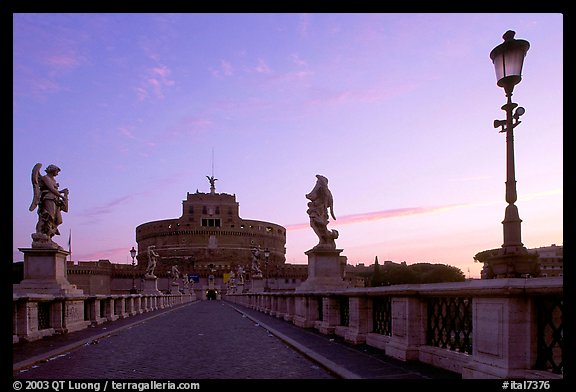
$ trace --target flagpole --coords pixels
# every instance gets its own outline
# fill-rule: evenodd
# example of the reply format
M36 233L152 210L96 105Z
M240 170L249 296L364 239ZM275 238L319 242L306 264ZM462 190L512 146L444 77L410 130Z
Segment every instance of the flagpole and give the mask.
M72 261L72 257L70 256L72 256L71 247L71 230L70 228L69 235L69 242L68 240L69 251L68 249L69 253L70 261Z

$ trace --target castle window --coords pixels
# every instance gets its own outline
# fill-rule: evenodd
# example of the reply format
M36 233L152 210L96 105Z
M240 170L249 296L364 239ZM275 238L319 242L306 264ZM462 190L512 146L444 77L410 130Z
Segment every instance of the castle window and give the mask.
M220 219L208 218L210 219L204 218L202 220L202 226L205 227L221 227L221 224Z
M215 212L215 214L219 215L220 214L220 210L219 207L216 207Z
M207 210L206 206L203 206L202 210L202 214L207 214Z
M266 232L272 232L273 230L273 228L269 226L267 227L266 228Z

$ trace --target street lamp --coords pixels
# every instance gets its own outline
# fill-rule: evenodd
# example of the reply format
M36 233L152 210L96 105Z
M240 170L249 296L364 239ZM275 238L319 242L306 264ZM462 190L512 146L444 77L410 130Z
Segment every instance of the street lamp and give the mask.
M490 57L494 65L498 87L504 88L507 99L507 103L500 108L506 112L506 120L494 120L494 128L501 128L500 133L506 133L506 188L505 199L508 204L505 210L505 217L502 222L504 242L497 256L488 261L495 277L513 277L529 273L534 275L535 259L528 254L521 241L521 220L518 213L518 209L515 205L517 198L514 156L514 142L513 129L520 124L519 118L525 113L525 109L512 102L511 98L514 88L522 79L522 72L523 62L530 45L528 41L514 39L515 32L510 30L503 35L504 41L490 52Z
M130 291L131 294L135 294L137 293L137 289L135 285L135 257L137 252L133 246L131 250L130 249L130 254L132 258L132 287Z
M265 248L264 252L265 260L265 274L266 274L264 291L266 292L270 291L270 288L268 286L268 268L270 252L268 248Z

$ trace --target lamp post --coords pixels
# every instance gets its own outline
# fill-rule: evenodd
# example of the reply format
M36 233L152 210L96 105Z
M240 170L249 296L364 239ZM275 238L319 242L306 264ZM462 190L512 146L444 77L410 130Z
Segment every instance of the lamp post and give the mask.
M132 258L132 287L130 291L131 294L135 294L138 292L136 287L135 284L135 257L137 252L133 246L131 250L130 249L130 254Z
M501 128L500 133L506 133L506 185L505 199L508 204L505 210L505 217L503 221L503 243L498 255L488 260L492 273L496 277L517 277L528 274L536 275L536 260L527 251L521 241L521 220L515 203L517 199L514 154L514 138L513 129L522 122L518 119L525 113L525 109L512 102L512 96L514 88L522 79L522 72L523 62L530 45L528 41L515 39L515 32L510 30L503 35L504 41L490 52L490 57L494 65L498 86L504 89L508 101L500 108L506 112L506 120L494 120L494 128Z
M268 268L270 252L268 248L265 248L264 252L265 260L265 274L266 274L264 291L266 292L270 291L270 289L268 285Z

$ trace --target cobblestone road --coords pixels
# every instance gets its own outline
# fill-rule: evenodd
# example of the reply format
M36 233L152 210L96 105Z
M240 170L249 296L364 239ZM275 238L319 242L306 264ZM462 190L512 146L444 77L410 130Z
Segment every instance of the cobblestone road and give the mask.
M115 332L108 336L14 374L16 379L186 379L190 380L205 379L332 379L332 375L269 333L263 328L221 301L200 301L174 310L126 329Z

